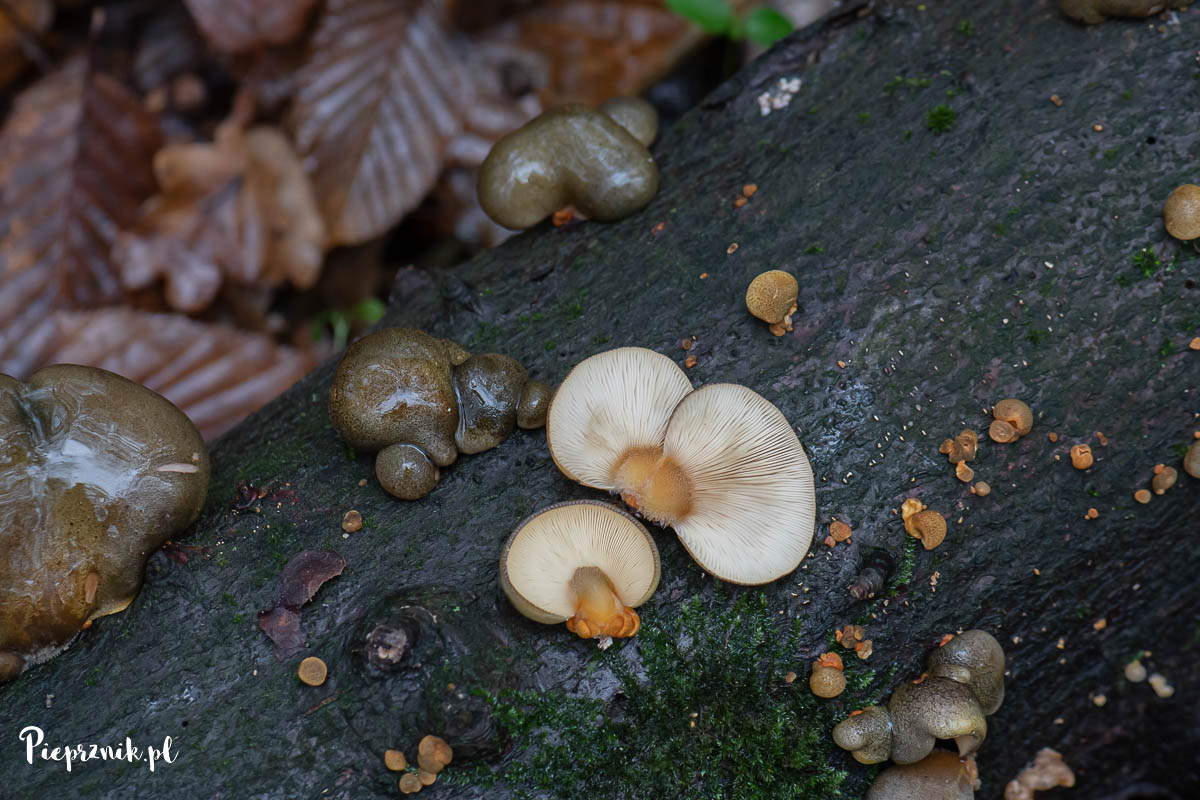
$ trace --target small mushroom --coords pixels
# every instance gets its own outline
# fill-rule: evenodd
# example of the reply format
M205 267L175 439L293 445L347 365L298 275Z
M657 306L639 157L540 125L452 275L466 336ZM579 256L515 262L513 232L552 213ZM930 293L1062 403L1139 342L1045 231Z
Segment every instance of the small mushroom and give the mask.
M1184 241L1189 241L1200 237L1200 186L1193 184L1185 184L1176 188L1169 196L1164 206L1164 219L1167 232L1175 238Z
M974 472L964 461L957 464L955 472L957 478L964 483L968 483L974 479Z
M970 489L971 493L981 497L987 497L991 492L991 487L986 481L979 481L972 485Z
M590 219L610 221L626 217L646 205L658 190L658 171L645 140L657 123L650 121L654 109L636 98L613 99L597 111L581 105L565 105L550 109L496 142L479 170L478 193L480 204L489 217L507 229L529 228L569 204Z
M407 759L402 751L394 749L387 749L384 754L384 761L386 768L390 771L402 771L406 769L407 765Z
M993 409L993 415L996 420L1007 422L1016 431L1016 439L1031 432L1034 420L1031 408L1023 401L1013 398L1007 398L997 403Z
M1073 467L1080 470L1084 470L1090 468L1093 464L1093 455L1090 446L1086 444L1075 444L1070 450L1070 456Z
M320 658L313 656L309 656L301 661L298 668L298 676L301 681L307 685L312 686L320 686L325 682L327 675L327 668L325 663Z
M1166 466L1155 474L1152 480L1152 487L1155 494L1162 495L1176 483L1178 475L1177 471L1172 467Z
M1124 669L1124 675L1127 680L1134 683L1139 683L1147 679L1147 671L1144 665L1139 660L1135 660L1128 663Z
M1185 455L1183 462L1184 469L1187 474L1194 478L1200 479L1200 439L1196 439L1192 444Z
M442 738L432 735L427 735L420 740L418 747L418 764L421 770L435 775L451 762L453 757L453 750Z
M420 792L423 785L416 773L407 773L398 780L398 787L403 794L410 794Z
M790 423L774 405L748 388L732 384L711 384L693 392L684 373L667 358L640 348L623 348L587 358L573 369L555 395L548 418L547 437L554 462L571 479L616 493L644 518L673 527L688 552L707 572L732 583L755 584L770 582L795 569L809 548L815 526L815 493L810 465Z
M793 330L791 316L797 310L798 290L798 281L789 273L782 270L770 270L760 274L753 279L746 292L745 301L748 309L752 315L768 323L770 331L776 336L782 336L785 332Z
M945 539L947 528L946 520L939 512L928 510L922 510L909 517L905 522L905 526L908 533L921 541L926 550L932 550L941 544Z
M935 750L923 759L913 764L890 766L878 775L865 796L865 800L973 800L974 796L970 774L965 763L949 751Z
M860 763L873 764L885 761L890 757L893 739L892 727L889 713L886 708L878 706L869 706L861 710L853 712L849 717L838 724L833 730L832 736L838 746L850 752L853 758Z
M1014 427L1007 422L1000 420L994 420L989 427L989 437L994 441L1001 443L1008 443L1014 441L1019 437Z
M990 715L999 709L1004 697L1005 653L995 637L983 630L973 629L953 637L931 653L926 662L926 666L931 675L948 677L965 682L979 701L985 715ZM968 673L955 672L949 667L964 667Z
M1134 492L1134 499L1141 504L1148 504L1152 498L1151 492L1143 488L1144 489L1139 489Z
M529 379L524 368L511 357L495 354L472 355L452 342L408 328L389 328L370 334L348 348L337 368L330 386L329 409L331 422L341 437L355 449L377 451L376 474L383 488L400 499L415 500L427 495L439 482L441 468L454 463L459 453L473 454L499 445L523 419L527 428L540 423L549 387Z
M582 500L556 504L534 514L521 523L506 542L500 557L500 582L505 593L520 614L547 625L566 621L567 628L583 638L634 636L641 625L635 608L643 604L656 590L661 572L658 551L646 529L629 514L605 503Z
M846 686L842 660L836 653L825 653L815 662L810 679L810 688L814 695L823 698L831 698L836 697L842 693Z
M986 736L987 726L982 708L968 686L960 680L931 676L920 683L905 682L896 689L888 703L888 709L895 732L891 757L898 764L912 763L920 760L931 752L937 739L955 739L961 757L975 752Z

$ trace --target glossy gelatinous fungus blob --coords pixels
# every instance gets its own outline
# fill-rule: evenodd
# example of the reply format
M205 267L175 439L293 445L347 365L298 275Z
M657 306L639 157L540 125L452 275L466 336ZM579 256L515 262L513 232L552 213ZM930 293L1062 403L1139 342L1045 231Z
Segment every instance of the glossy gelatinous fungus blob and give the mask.
M584 638L634 636L641 625L635 610L653 595L659 581L660 565L658 550L646 529L632 515L605 503L584 500L555 504L528 517L514 530L500 553L500 584L511 603L523 616L548 625L566 621L568 629Z
M753 279L747 289L745 299L746 305L751 314L769 324L770 331L776 336L782 336L785 332L793 330L792 317L797 308L798 296L798 281L790 274L782 270L770 270L760 274Z
M987 735L986 716L998 709L1003 699L1004 654L997 641L985 631L972 630L951 639L927 658L927 672L914 681L907 681L895 690L885 709L873 706L844 720L833 729L834 741L863 763L877 763L889 757L898 764L915 763L932 752L936 739L954 739L961 757L974 753Z
M495 143L481 166L477 185L480 204L489 217L507 229L529 228L569 204L590 219L609 221L624 218L648 204L658 189L658 170L644 140L656 126L649 123L648 104L629 97L596 110L580 105L566 105L552 108Z
M440 478L440 469L454 462L459 452L471 454L495 447L515 429L524 408L524 427L538 427L550 388L543 383L529 380L525 369L511 357L495 354L472 355L456 344L413 329L395 328L376 331L348 348L333 377L328 401L331 422L340 435L355 449L379 451L375 470L383 488L400 499L415 500L431 492Z
M57 365L41 370L24 383L0 374L0 553L0 680L13 678L29 663L40 663L57 653L91 620L126 609L140 588L146 558L168 538L190 525L200 512L209 484L209 457L198 431L183 413L160 395L117 375L91 366Z
M1120 17L1142 18L1147 17L1160 12L1167 8L1183 8L1192 0L1060 0L1060 6L1064 13L1074 19L1087 24L1099 24L1109 18Z
M1016 435L1012 440L1028 434L1031 430L1034 420L1031 408L1023 401L1013 398L1008 398L1000 401L993 407L993 415L996 420L1008 423L1014 430Z
M518 403L516 420L517 426L523 429L537 429L545 425L550 404L554 391L551 386L541 381L531 380L525 384Z
M1184 184L1175 189L1168 198L1164 206L1164 221L1168 233L1176 239L1187 241L1200 238L1200 186L1193 184Z
M742 584L764 584L794 570L809 548L815 526L815 494L809 462L789 422L773 404L746 387L730 384L711 384L693 392L687 377L669 358L641 348L622 348L587 358L573 369L556 393L547 421L547 438L554 461L568 478L616 493L645 518L673 527L687 550L705 570L724 580Z
M973 800L974 794L970 773L963 761L953 754L944 750L936 750L917 763L891 766L879 774L865 796L865 800Z
M894 559L884 551L879 549L874 549L867 552L864 556L857 575L848 588L849 593L855 598L860 600L869 598L881 592L891 574L894 569Z
M1200 439L1196 439L1191 445L1185 455L1183 462L1184 469L1187 474L1194 478L1200 479Z
M645 146L649 147L655 140L658 130L658 115L652 104L640 98L631 96L617 96L604 101L597 109L626 130Z

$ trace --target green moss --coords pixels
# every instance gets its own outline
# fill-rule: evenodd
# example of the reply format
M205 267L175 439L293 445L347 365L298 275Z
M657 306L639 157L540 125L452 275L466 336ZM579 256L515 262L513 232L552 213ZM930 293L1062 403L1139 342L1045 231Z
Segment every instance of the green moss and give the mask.
M888 597L895 596L900 586L907 585L911 580L914 571L918 540L908 535L906 539L905 551L900 564L896 571L890 590L884 594Z
M942 104L935 107L928 112L926 116L926 121L928 129L937 135L948 131L954 126L956 119L956 113L946 105Z
M734 797L743 798L838 798L845 773L829 765L829 730L836 721L833 705L814 698L802 679L787 685L782 676L795 665L800 619L781 632L778 615L771 611L765 594L741 594L726 611L712 612L726 603L718 589L710 605L694 599L669 618L669 609L649 607L638 637L594 658L620 678L623 687L613 704L555 693L507 692L488 696L499 724L513 739L520 758L509 762L499 775L522 798L549 792L556 798ZM624 650L637 646L645 674L635 674ZM866 668L858 682L870 683L875 674ZM487 783L488 775L472 776Z
M871 120L872 116L869 112L861 111L856 114L858 122L862 124L868 124Z
M1162 357L1166 357L1175 353L1176 349L1174 344L1170 338L1164 338L1160 344L1158 351Z
M1161 261L1151 248L1146 247L1141 249L1131 257L1131 261L1134 268L1142 273L1143 276L1148 278L1153 276L1154 272L1161 266Z
M815 244L807 247L803 252L806 254L814 255L823 253L825 249L823 246L815 245Z
M898 75L883 85L883 91L889 94L902 87L913 88L928 88L931 84L930 78L922 78L906 77Z
M975 29L971 20L961 20L957 27L958 32L964 36L969 37L974 35Z

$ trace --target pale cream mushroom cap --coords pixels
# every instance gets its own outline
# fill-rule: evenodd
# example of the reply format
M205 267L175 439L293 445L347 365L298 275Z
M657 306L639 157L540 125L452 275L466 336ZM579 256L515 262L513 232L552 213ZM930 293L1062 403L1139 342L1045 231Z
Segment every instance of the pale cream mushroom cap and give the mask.
M667 427L663 456L676 462L691 482L691 507L673 526L690 555L707 571L723 580L740 584L764 584L794 571L809 549L815 526L815 490L811 466L791 424L773 404L747 387L733 384L710 384L691 393L680 402Z
M660 561L657 549L647 529L631 515L607 503L585 500L555 504L532 515L520 524L505 544L500 559L500 580L505 593L516 609L530 619L549 624L565 621L576 613L575 598L569 583L579 567L597 567L606 575L624 606L639 607L654 594L660 578Z
M631 448L661 447L670 416L681 399L693 391L691 383L680 367L667 357L646 348L623 347L589 357L572 369L553 396L547 420L547 440L553 460L567 477L581 484L612 491L617 467Z

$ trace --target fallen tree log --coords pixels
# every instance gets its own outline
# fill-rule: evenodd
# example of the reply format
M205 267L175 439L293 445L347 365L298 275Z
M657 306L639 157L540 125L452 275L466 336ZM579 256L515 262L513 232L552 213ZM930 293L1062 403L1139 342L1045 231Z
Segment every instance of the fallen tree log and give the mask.
M1176 466L1199 426L1200 354L1187 346L1200 332L1200 256L1163 232L1161 204L1175 185L1197 181L1197 12L1084 28L1065 19L1052 4L902 3L865 8L795 35L749 66L663 135L656 147L663 185L649 208L619 223L544 226L442 276L403 271L386 323L418 326L477 350L514 355L535 377L556 382L583 357L617 345L646 345L685 363L694 382L740 381L774 401L796 427L817 474L818 534L808 559L792 576L756 589L721 585L699 571L669 531L654 530L663 556L663 584L642 611L643 631L607 650L517 615L497 587L499 546L521 518L552 501L598 496L555 470L541 432L518 432L495 450L458 459L428 498L405 504L378 489L370 455L348 452L325 414L330 363L217 443L209 502L193 533L152 557L143 591L127 612L100 620L64 654L0 689L5 797L392 797L399 792L382 754L436 732L455 746L455 760L428 791L436 797L861 797L873 774L831 744L831 725L914 676L943 635L978 626L995 634L1008 654L1007 694L979 754L983 798L995 798L1041 746L1057 748L1077 773L1076 797L1190 797L1200 792L1200 715L1191 699L1200 688L1200 483L1189 476L1145 506L1133 500L1158 463ZM305 649L281 661L256 625L256 612L275 606L283 564L303 549L336 549L347 565L299 614ZM995 401L1022 398L1035 409L1034 431L1011 445L984 441L972 468L992 493L973 496L937 448L964 427L985 431ZM802 285L795 331L777 339L743 309L748 281L767 268L789 269ZM862 662L845 651L849 689L838 699L817 701L807 690L808 666L847 622L865 625L874 652ZM41 729L45 744L160 745L171 736L173 762L46 761L17 735L29 725ZM896 509L914 495L951 521L945 544L927 553L905 534ZM846 592L866 553L884 551L896 566L880 593L861 602ZM1175 686L1173 698L1122 677L1137 657ZM295 667L308 654L325 660L330 678L319 688L300 684ZM852 539L833 548L820 542L832 518L851 524ZM1089 442L1096 465L1073 470L1068 449ZM343 535L346 510L361 511L363 530Z

